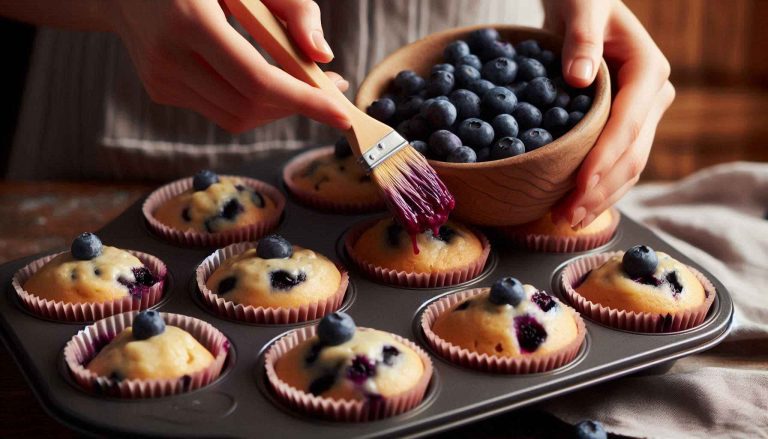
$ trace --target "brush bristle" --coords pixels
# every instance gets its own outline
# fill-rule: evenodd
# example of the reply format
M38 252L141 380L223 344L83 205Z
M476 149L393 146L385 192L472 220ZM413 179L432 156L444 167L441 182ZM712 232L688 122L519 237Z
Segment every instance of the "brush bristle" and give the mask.
M372 172L373 179L383 192L386 201L396 218L411 234L420 233L426 230L437 230L440 225L444 224L455 205L455 200L434 170L420 153L408 145L374 168Z

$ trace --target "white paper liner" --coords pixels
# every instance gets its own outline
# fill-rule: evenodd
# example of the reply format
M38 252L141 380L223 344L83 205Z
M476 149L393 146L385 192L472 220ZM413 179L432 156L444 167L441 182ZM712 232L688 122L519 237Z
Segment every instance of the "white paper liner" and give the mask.
M427 307L421 317L420 324L423 332L428 342L439 355L457 364L486 372L516 374L539 373L559 368L573 361L577 355L586 337L586 327L583 320L576 311L559 301L559 305L570 309L577 327L577 335L573 341L560 349L545 355L530 354L516 357L508 357L477 353L444 340L432 330L433 326L440 314L449 310L453 306L470 298L488 291L488 288L475 288L448 295L434 302Z
M386 209L386 205L382 197L377 195L376 199L364 201L355 201L343 199L343 194L337 194L342 199L336 200L329 199L315 192L307 191L295 184L295 178L311 161L324 156L333 155L334 146L328 146L307 151L297 156L287 163L283 169L282 176L283 180L293 196L303 205L322 211L343 214L356 214L378 212Z
M349 274L343 267L336 265L341 274L341 281L336 293L318 302L297 307L266 307L238 304L216 294L207 287L206 283L211 274L228 258L238 255L257 246L257 242L246 242L233 244L217 251L207 257L196 269L196 281L203 300L207 306L219 314L233 319L251 323L268 324L286 324L318 319L338 309L341 305L345 296L349 281Z
M706 297L704 302L699 306L692 309L665 314L629 311L612 308L591 302L579 294L575 289L588 271L598 267L613 256L622 255L624 252L612 252L587 256L570 263L561 273L560 282L564 292L573 306L588 318L616 328L630 331L654 333L673 332L692 328L702 323L706 317L708 311L716 296L716 290L714 286L702 273L690 266L686 266L703 286Z
M274 202L276 206L272 215L259 221L259 222L234 229L212 233L189 230L185 231L173 228L162 223L155 218L153 213L164 203L191 188L193 179L189 177L172 182L159 188L149 195L142 206L142 211L150 229L159 236L169 241L185 245L194 246L219 247L236 242L250 241L258 239L276 228L280 221L286 202L284 197L277 188L259 180L240 176L222 175L221 177L237 179L240 183L265 195Z
M42 298L26 291L23 286L31 276L52 259L64 252L46 256L33 261L15 273L12 280L12 285L24 307L33 313L42 317L55 320L74 322L85 322L98 320L116 314L132 311L138 311L152 307L162 298L167 274L167 267L160 259L147 253L131 250L125 250L139 259L158 281L144 294L139 298L129 295L121 299L95 303L70 303Z
M525 227L515 226L500 228L501 232L513 243L519 247L539 252L546 252L567 253L584 251L596 248L608 242L613 236L620 221L620 212L616 209L611 207L611 224L605 229L595 233L572 236L562 236L526 233Z
M279 358L302 342L314 336L317 326L311 326L294 330L277 340L265 355L265 366L268 382L278 398L292 408L310 415L319 416L330 420L346 422L361 422L385 418L406 412L414 408L420 404L424 397L432 375L433 366L430 358L419 346L407 339L392 333L394 339L415 351L422 361L424 368L424 372L421 378L413 388L406 392L378 400L369 401L353 400L341 400L312 395L289 385L278 377L274 365Z
M98 394L126 398L152 398L182 393L202 387L210 383L219 376L227 358L229 342L226 336L207 322L180 314L161 313L167 325L178 327L188 332L212 354L214 359L209 366L200 371L174 379L154 379L150 380L134 379L118 380L98 375L85 368L98 352L124 329L131 325L136 313L123 313L100 320L78 332L67 344L64 349L64 360L74 380L86 390Z
M467 227L480 240L483 250L480 257L471 264L458 269L437 271L428 273L400 271L376 265L365 260L355 251L354 246L357 241L364 232L380 219L372 219L360 223L354 226L347 232L344 243L346 251L353 263L369 277L384 283L410 287L427 288L435 288L459 284L473 279L482 273L490 252L490 242L484 234L473 228Z

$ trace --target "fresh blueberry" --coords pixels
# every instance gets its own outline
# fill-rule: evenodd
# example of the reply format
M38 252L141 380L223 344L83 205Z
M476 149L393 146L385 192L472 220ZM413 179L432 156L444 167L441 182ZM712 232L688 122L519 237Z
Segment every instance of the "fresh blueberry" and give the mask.
M457 129L457 133L462 143L475 149L483 148L489 146L492 142L494 138L494 131L490 124L480 119L474 118L469 118L461 122Z
M524 143L527 152L535 150L553 141L553 137L547 130L540 128L533 128L523 132L520 136L520 140Z
M387 98L381 98L372 102L370 106L367 109L367 114L380 121L387 121L395 114L396 106L395 102L391 99Z
M539 127L542 121L542 114L540 110L532 104L525 102L519 102L515 107L511 114L512 114L518 123L521 129L527 129Z
M211 170L202 170L196 174L193 178L193 187L194 191L204 191L211 185L219 182L219 176Z
M437 64L432 66L431 70L431 74L437 71L446 71L452 73L456 70L455 69L453 65L448 63L444 63L440 64Z
M425 107L422 113L422 115L433 129L446 129L451 127L457 118L457 109L450 101L442 100L435 100Z
M567 111L560 107L552 107L544 113L542 120L541 126L551 133L559 135L565 132L568 128L568 121L569 115Z
M376 375L376 363L365 355L356 355L352 361L352 363L347 369L346 374L346 378L350 380L355 384L360 385L370 378Z
M622 259L622 266L626 274L631 278L642 278L652 276L656 271L658 264L658 258L656 253L651 247L644 245L637 245L626 251Z
M515 307L525 298L525 294L522 283L518 279L511 277L505 277L498 280L492 285L488 299L492 303L496 305L503 305L508 304Z
M395 115L401 119L407 119L412 117L418 113L422 104L423 104L424 99L418 96L409 96L398 104L397 103Z
M490 156L491 160L499 160L519 155L525 153L525 147L523 143L520 139L513 137L503 137L493 144L490 149Z
M518 57L517 61L518 67L518 79L525 81L529 81L535 78L547 76L546 68L537 60L533 58Z
M448 94L454 87L454 73L443 70L439 70L432 73L426 86L426 95L430 97Z
M499 35L498 31L492 28L484 28L473 31L468 35L467 40L469 47L473 52L480 53L487 48L489 48L493 43L499 39Z
M460 163L473 163L477 161L477 156L475 151L471 148L467 146L462 146L452 151L446 158L447 162Z
M103 248L101 240L93 233L85 232L74 239L71 245L71 253L74 258L80 260L90 260L101 255Z
M511 137L516 137L519 132L519 127L517 122L513 116L509 114L500 114L495 116L491 123L494 130L495 136L496 138Z
M468 44L462 40L457 40L447 45L444 50L443 53L444 58L448 63L455 64L464 56L470 54L470 49Z
M496 58L502 57L509 58L510 60L514 57L516 53L513 45L508 42L497 40L492 43L484 48L480 54L483 60L490 60Z
M514 110L517 104L517 98L514 93L505 87L495 87L484 94L481 103L482 109L489 115L494 116L499 114L510 113Z
M430 129L429 124L424 118L419 115L402 122L398 125L397 130L404 137L409 140L422 140L428 138L428 137L432 130Z
M589 420L584 420L575 425L575 435L577 439L607 439L607 433L604 428L603 424L597 421Z
M573 112L573 111L577 111L583 113L587 113L591 106L592 100L589 96L585 95L576 95L571 101L569 106L569 110Z
M526 87L527 87L528 83L527 81L519 81L507 86L519 99L520 100L522 99L523 91Z
M557 94L555 101L553 102L553 106L564 108L564 109L568 107L570 103L570 96L567 92L560 90Z
M545 329L533 316L526 315L514 317L514 321L518 343L522 352L527 353L533 352L547 339L547 333Z
M542 311L547 312L554 307L557 306L557 302L550 295L543 291L538 291L531 296L531 301L537 304Z
M424 87L425 83L424 79L411 70L404 70L397 74L394 81L395 87L399 92L401 94L405 96L409 96L417 93Z
M569 112L567 124L568 128L571 128L577 124L583 119L584 115L584 113L576 111Z
M549 50L543 50L536 56L533 57L541 62L544 66L548 68L553 65L557 58L553 52Z
M488 147L483 147L485 148L480 148L476 150L477 163L478 162L482 162L491 160L490 159L490 148Z
M457 120L462 120L473 117L478 117L480 114L480 103L481 101L477 94L465 89L456 89L449 96L450 101L455 107L457 111Z
M341 312L334 312L323 317L320 321L317 327L317 335L320 342L327 346L334 346L342 344L351 339L354 335L356 328L354 321L348 314Z
M538 56L541 52L541 48L536 40L528 39L530 40L525 40L516 44L515 49L518 55L527 57L531 57Z
M424 100L420 108L420 113L423 113L428 105L435 101L440 100L449 100L447 96L435 96Z
M346 137L341 137L335 142L334 149L334 153L335 157L340 158L344 158L352 155L352 151L350 146Z
M487 80L483 79L480 79L473 82L467 86L467 90L474 92L478 97L482 97L484 93L491 89L495 88L495 84Z
M455 150L462 146L462 140L455 134L447 130L438 130L430 135L428 143L431 152L438 157L442 158L448 156Z
M285 291L289 290L303 282L307 279L306 273L302 271L295 275L284 270L277 270L269 273L271 286L273 290Z
M458 88L464 88L468 87L471 83L481 78L481 75L478 69L472 66L464 64L466 65L457 65L455 73L454 72L455 83Z
M467 65L473 67L479 71L482 67L482 63L480 59L476 55L470 54L471 55L466 55L460 58L456 65L457 70L460 66Z
M220 213L221 217L225 219L230 221L234 220L236 216L245 211L245 207L236 199L232 198L224 204Z
M132 334L134 339L139 340L145 340L153 336L161 334L165 331L165 323L160 313L155 310L145 310L138 313L134 318L132 325Z
M237 282L237 278L233 276L224 278L220 281L218 287L217 294L222 295L226 294L235 288Z
M274 234L265 237L259 240L256 253L259 258L266 259L286 259L291 257L293 253L293 248L290 242L280 235Z
M419 140L415 140L410 142L411 147L413 147L413 148L424 156L426 156L428 151L428 147L426 143L423 141Z
M549 108L557 96L557 90L551 79L544 77L539 77L531 80L522 92L524 100L534 105L540 109L544 109Z
M509 58L500 57L486 62L481 69L481 77L497 85L505 85L513 82L517 73L517 64Z

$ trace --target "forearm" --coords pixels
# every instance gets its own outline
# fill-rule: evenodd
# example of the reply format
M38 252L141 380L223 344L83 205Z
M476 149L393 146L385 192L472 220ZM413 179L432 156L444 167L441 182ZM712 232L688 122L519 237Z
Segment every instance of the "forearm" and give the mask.
M110 30L108 22L104 18L102 12L102 5L105 0L0 0L0 16L32 24L80 30L105 31Z

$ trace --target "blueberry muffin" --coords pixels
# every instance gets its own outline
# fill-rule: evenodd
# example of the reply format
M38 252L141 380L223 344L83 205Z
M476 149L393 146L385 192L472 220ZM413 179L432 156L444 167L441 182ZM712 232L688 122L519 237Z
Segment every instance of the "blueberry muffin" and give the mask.
M211 292L227 300L238 304L256 307L285 308L292 308L319 302L337 295L346 279L334 263L321 254L295 246L279 235L270 235L260 240L255 248L248 249L241 253L225 259L221 264L207 279L205 285Z
M97 236L91 233L83 233L73 241L70 252L62 253L52 258L29 277L23 284L23 289L28 293L43 299L67 303L100 303L122 299L127 297L140 298L148 293L150 289L162 279L158 278L140 259L130 252L109 246L105 246Z
M88 362L86 369L99 376L107 377L118 382L127 379L147 380L152 379L172 379L192 375L209 367L214 361L214 356L190 334L181 328L166 325L160 313L152 309L140 313L135 317L132 326L125 329L100 350L96 356Z

